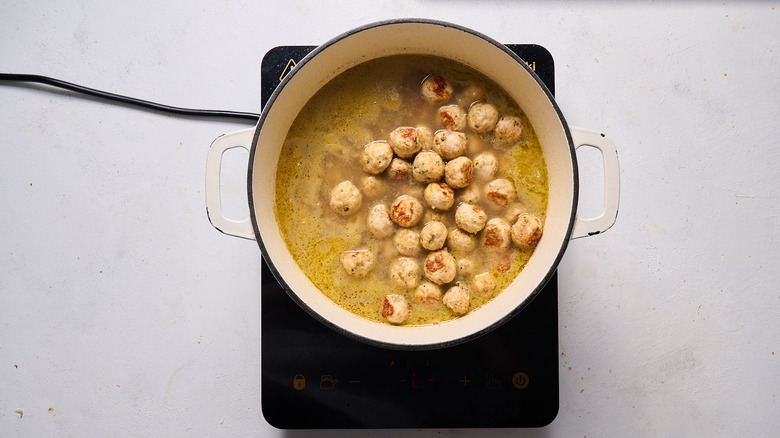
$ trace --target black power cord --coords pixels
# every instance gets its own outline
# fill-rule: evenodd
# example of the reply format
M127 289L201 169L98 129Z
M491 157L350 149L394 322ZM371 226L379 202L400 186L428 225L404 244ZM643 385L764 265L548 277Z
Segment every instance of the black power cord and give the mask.
M0 81L31 82L43 84L60 88L108 100L159 111L186 116L217 117L247 120L255 124L261 115L253 113L218 110L192 109L188 108L175 107L107 92L86 87L46 76L26 74L22 74L0 73Z

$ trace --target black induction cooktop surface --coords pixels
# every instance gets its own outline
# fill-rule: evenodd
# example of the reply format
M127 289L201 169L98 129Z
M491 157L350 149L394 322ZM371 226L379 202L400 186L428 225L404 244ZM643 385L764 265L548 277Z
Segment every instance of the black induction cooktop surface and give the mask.
M556 417L559 405L558 384L558 298L556 273L530 304L512 319L486 335L457 346L427 351L398 351L368 345L344 336L324 326L303 310L290 298L275 279L267 265L263 261L262 308L262 411L267 421L275 427L283 429L358 428L460 428L537 427L547 425ZM270 50L263 59L261 71L262 100L263 106L284 76L314 46L282 46ZM554 94L554 61L547 50L537 45L507 45L533 69Z

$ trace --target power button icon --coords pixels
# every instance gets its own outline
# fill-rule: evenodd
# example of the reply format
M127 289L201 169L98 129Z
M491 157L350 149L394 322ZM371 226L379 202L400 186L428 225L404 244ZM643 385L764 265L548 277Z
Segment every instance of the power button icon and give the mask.
M513 375L512 382L514 387L518 389L524 389L528 386L529 382L529 378L527 374L523 372L518 372Z

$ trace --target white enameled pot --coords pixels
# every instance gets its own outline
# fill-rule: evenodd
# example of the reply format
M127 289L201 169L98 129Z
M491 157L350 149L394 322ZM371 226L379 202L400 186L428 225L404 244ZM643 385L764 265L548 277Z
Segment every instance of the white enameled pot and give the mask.
M353 338L379 346L401 349L443 348L472 339L493 329L520 312L544 286L556 270L570 239L601 233L611 227L617 217L619 193L619 170L616 150L611 140L599 132L569 127L551 93L527 65L505 46L475 31L445 22L417 19L401 19L374 23L347 32L318 47L297 64L271 96L255 128L234 132L217 138L211 146L207 160L206 181L207 214L212 224L226 234L256 240L265 258L278 280L294 300L310 314L331 328ZM317 289L300 269L287 248L274 214L275 169L286 134L299 111L322 86L342 72L366 60L403 53L428 54L452 59L475 69L492 79L513 98L527 115L539 138L548 167L549 197L543 236L527 265L510 285L490 302L460 318L440 324L425 326L398 326L376 322L356 315L338 306ZM242 147L250 151L248 170L248 197L250 216L240 221L228 219L222 214L220 195L221 158L226 149ZM603 158L605 198L604 209L598 217L585 219L577 217L578 177L576 150L580 145L599 149Z

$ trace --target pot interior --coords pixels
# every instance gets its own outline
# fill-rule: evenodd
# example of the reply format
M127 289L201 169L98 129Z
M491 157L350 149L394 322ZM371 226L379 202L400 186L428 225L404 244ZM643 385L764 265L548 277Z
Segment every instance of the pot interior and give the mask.
M544 285L556 268L570 237L576 203L576 163L568 129L551 95L523 63L505 47L475 32L446 23L421 20L403 20L372 24L344 34L319 47L297 65L271 97L259 122L252 147L249 190L250 208L258 241L269 264L292 297L310 313L333 328L355 338L378 345L395 348L428 348L449 346L477 336L495 327L522 309ZM298 113L315 92L340 73L366 60L398 54L425 54L449 58L471 67L488 76L512 96L529 118L539 138L548 168L549 195L544 234L527 265L508 287L485 305L455 320L428 326L395 326L376 322L357 316L335 304L316 288L301 270L287 249L274 215L275 170L286 134Z

